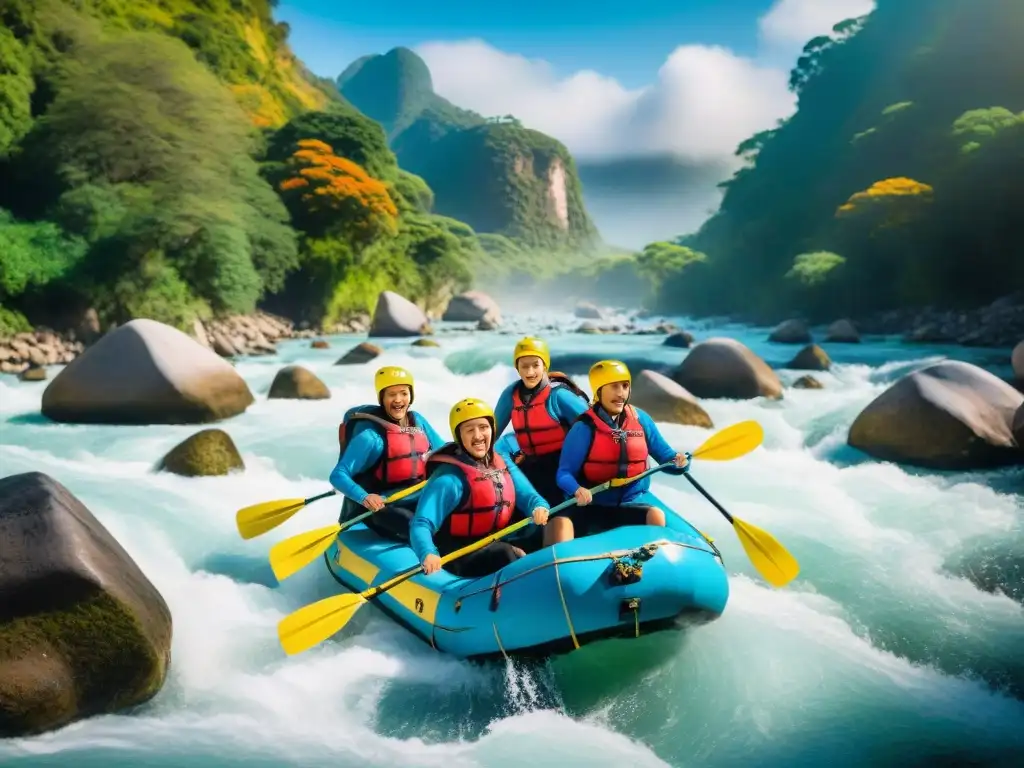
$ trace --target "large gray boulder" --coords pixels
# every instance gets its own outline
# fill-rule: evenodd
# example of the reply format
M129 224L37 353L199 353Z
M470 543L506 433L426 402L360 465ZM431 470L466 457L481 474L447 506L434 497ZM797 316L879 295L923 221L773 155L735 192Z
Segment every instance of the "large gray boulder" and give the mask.
M870 403L857 417L849 429L848 444L878 459L940 470L966 470L988 468L1024 461L1013 435L1013 419L1024 402L1024 394L982 368L960 361L943 361L902 377Z
M630 402L645 411L656 421L709 428L713 427L712 420L693 395L676 382L660 373L649 370L642 370L633 378L630 396Z
M828 328L826 334L825 342L834 343L860 343L861 339L858 331L851 321L847 319L840 319L833 322Z
M782 398L783 388L778 376L765 362L742 343L730 338L713 338L701 342L693 347L673 374L672 378L696 397L703 398L750 399L762 396L774 399Z
M472 290L459 294L451 299L442 317L443 321L460 322L480 322L486 318L494 325L500 325L502 320L500 308L495 300L489 295L481 291Z
M148 319L136 319L108 333L74 360L53 379L43 393L41 411L47 417L58 422L124 424L176 424L213 422L242 413L255 401L246 383L231 365L187 335L170 326Z
M813 340L810 332L806 325L802 320L794 319L790 319L779 324L772 332L769 337L769 341L777 343L790 344L810 344Z
M379 296L368 336L373 337L405 337L427 335L432 333L428 318L422 309L407 299L396 293L384 290Z
M120 544L68 489L45 474L34 472L0 478L0 738L39 733L93 715L114 712L145 702L160 690L166 678L171 654L172 616L163 598Z

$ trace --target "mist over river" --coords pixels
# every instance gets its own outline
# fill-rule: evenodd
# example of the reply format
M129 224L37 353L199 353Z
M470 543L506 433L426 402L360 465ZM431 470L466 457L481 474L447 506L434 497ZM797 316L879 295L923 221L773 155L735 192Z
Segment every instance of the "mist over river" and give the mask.
M756 576L727 522L681 479L656 475L653 491L716 541L731 577L731 596L723 617L703 627L602 643L539 665L477 665L445 658L369 607L340 634L300 656L283 656L275 624L292 610L335 592L338 586L317 563L277 586L266 559L274 542L337 520L338 502L319 501L264 537L244 542L236 533L234 512L248 503L322 493L337 456L337 424L346 408L372 399L372 373L380 364L406 365L417 378L415 407L446 433L449 406L466 395L493 402L515 375L509 361L514 340L528 330L546 336L557 368L570 370L585 387L588 363L604 357L655 367L676 365L687 351L662 346L664 336L585 335L547 330L578 325L570 316L510 318L506 333L471 333L441 322L435 348L410 348L408 340L384 340L385 354L364 366L334 366L336 360L363 337L328 337L331 349L311 350L309 340L281 343L277 356L240 359L236 366L258 399L245 414L223 423L243 454L248 470L228 477L191 479L151 471L156 461L199 426L116 427L52 424L38 415L44 385L0 378L0 476L41 470L68 486L119 540L165 597L174 616L173 660L166 686L152 701L132 712L93 718L38 737L0 741L0 766L91 768L320 765L360 768L574 766L880 766L1024 764L1024 590L1019 563L1024 541L1024 468L972 473L928 472L874 461L845 446L846 431L858 412L900 376L948 356L1009 376L1009 351L916 345L869 337L860 345L822 345L835 362L817 390L787 389L781 402L701 400L717 427L756 418L766 430L763 447L737 461L697 463L694 476L734 514L773 533L800 561L803 572L787 589L773 590ZM286 363L301 363L329 385L333 398L321 401L266 400L273 375ZM701 339L724 334L737 338L775 367L790 359L799 347L767 344L768 329L713 327L669 317ZM711 434L705 429L660 425L672 445L691 450ZM803 373L782 370L787 385Z

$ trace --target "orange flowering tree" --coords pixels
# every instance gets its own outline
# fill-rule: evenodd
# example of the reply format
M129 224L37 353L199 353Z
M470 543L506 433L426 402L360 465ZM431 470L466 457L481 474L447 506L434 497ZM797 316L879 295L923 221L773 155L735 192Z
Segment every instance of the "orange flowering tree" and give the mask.
M325 142L311 139L297 141L297 148L285 163L282 177L278 185L282 198L290 211L296 226L312 236L340 235L354 244L365 245L384 235L394 236L397 232L398 210L384 183L372 177L359 165L335 154L333 148Z
M935 191L931 186L906 177L894 177L875 182L866 190L855 193L842 205L836 210L836 217L845 219L867 217L881 228L894 227L909 223L920 213L924 206L932 202Z

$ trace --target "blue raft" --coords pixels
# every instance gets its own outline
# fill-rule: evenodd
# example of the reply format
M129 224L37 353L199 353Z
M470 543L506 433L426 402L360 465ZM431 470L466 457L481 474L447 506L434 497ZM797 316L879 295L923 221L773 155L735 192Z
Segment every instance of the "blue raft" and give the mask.
M683 623L709 621L721 615L730 596L727 575L718 549L694 527L659 501L666 513L667 527L628 526L538 550L490 575L471 579L458 577L444 570L429 576L418 574L372 600L378 608L436 649L459 658L541 657L571 651L589 642L611 637L635 637ZM339 534L324 558L330 572L339 583L356 593L419 565L410 547L383 539L360 523ZM639 579L630 583L613 583L612 572L630 572Z

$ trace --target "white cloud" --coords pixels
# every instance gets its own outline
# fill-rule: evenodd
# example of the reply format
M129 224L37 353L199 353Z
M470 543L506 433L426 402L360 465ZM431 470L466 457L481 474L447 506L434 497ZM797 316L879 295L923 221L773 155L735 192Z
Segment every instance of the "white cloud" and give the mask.
M666 152L696 163L728 161L740 141L793 112L796 98L787 90L787 64L782 67L739 56L719 46L689 45L678 47L660 68L654 83L642 89L628 90L615 79L587 69L560 79L546 62L498 50L483 41L425 42L417 48L432 72L436 91L456 104L488 116L513 114L529 126L558 138L580 158L615 157ZM767 48L787 47L798 40L796 51L811 37L828 32L837 21L871 11L875 0L778 0L759 21L762 41Z
M858 17L871 12L875 6L875 0L777 0L765 15L759 19L759 30L762 40L767 44L787 47L794 45L800 48L813 37L829 33L834 25L844 19Z

